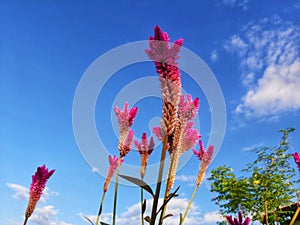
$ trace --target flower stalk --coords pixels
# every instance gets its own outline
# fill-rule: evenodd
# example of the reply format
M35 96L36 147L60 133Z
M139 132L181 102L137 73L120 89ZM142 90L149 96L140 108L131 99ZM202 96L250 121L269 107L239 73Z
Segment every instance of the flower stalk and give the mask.
M166 155L168 140L168 136L166 135L164 139L163 144L161 156L159 170L158 177L157 181L155 194L153 204L152 206L151 217L150 225L154 225L155 223L156 218L157 214L157 209L158 203L161 187L163 172Z
M108 189L112 178L118 166L118 164L119 158L118 158L115 156L113 156L113 157L109 155L108 158L109 163L109 167L107 173L105 181L103 188L103 192L102 197L100 204L98 213L96 221L96 225L98 225L98 224L100 220L100 216L102 212L102 209L104 201L105 195ZM124 163L123 162L123 159L120 159L120 164Z
M195 196L199 187L202 182L206 171L208 167L212 160L214 150L214 146L210 145L207 150L206 152L204 148L201 140L199 141L199 145L200 149L199 152L194 149L193 150L194 153L198 158L201 161L199 170L196 182L196 185L194 189L193 193L191 197L188 205L182 218L180 222L180 225L182 225L187 215Z
M120 172L121 159L121 155L118 159L117 170L116 178L115 183L116 181L115 186L114 198L113 213L113 225L117 224L116 223L116 210L117 202L118 186L118 180Z

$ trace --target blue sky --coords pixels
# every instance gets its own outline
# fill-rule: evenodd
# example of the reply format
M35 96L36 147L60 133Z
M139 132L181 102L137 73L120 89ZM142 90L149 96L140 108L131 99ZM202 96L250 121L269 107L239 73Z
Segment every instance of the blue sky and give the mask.
M87 69L96 59L110 50L124 44L147 39L153 32L153 26L159 25L170 34L172 41L184 37L184 46L202 58L214 74L222 90L226 106L227 125L223 144L208 170L225 164L232 166L238 171L254 158L248 149L257 145L275 146L281 137L277 130L292 126L297 129L290 137L292 151L299 151L300 113L300 1L217 0L207 1L115 1L111 3L100 1L4 1L0 4L0 104L1 141L0 174L0 224L21 224L28 199L28 188L37 166L45 164L56 171L47 184L48 188L35 213L27 224L81 225L89 224L81 218L83 214L92 217L97 213L104 180L84 158L75 140L72 122L72 106L77 85ZM124 68L111 76L99 94L95 110L95 118L98 134L110 154L117 154L117 140L112 123L111 111L116 97L129 83L146 76L156 76L153 63L145 62ZM200 188L186 224L215 224L218 208L211 202L212 194L209 190L209 184L205 181ZM144 130L151 136L151 126L156 123L161 111L158 97L140 98L135 104L140 110L133 127L137 139ZM122 184L119 191L118 224L134 223L139 214L139 188ZM180 171L175 185L180 185L180 196L170 207L170 211L177 215L190 197L199 162L193 157ZM194 97L200 96L199 119L203 140L206 144L210 136L211 118L209 104L201 88L191 79L183 74L183 88ZM106 196L103 219L109 222L112 209L112 185ZM139 155L132 151L125 159L128 165L139 166ZM159 157L159 146L151 156L149 163L154 165ZM136 88L130 92L132 96L143 94L143 88ZM99 167L107 162L106 156L101 156L99 148ZM175 223L170 219L168 224Z

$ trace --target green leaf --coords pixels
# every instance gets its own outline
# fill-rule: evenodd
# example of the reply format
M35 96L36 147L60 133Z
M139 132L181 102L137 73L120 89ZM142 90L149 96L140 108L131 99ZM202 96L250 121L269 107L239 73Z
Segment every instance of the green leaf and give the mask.
M180 223L179 224L183 223L182 222L182 213L180 213Z
M102 225L109 225L109 224L102 222L99 223Z
M157 213L157 214L163 209L166 204L168 204L168 203L173 197L177 197L179 195L177 194L176 194L180 187L179 185L174 192L169 194L167 198L165 199L162 205Z
M92 225L95 225L93 223L88 217L84 216L85 219L89 221Z
M165 219L169 217L173 216L173 214L168 214L164 216L163 219Z
M142 213L143 215L146 209L146 198L143 202L142 207Z
M142 180L134 177L123 175L120 174L118 175L124 179L128 180L128 181L133 183L139 186L145 190L149 193L154 197L154 194L150 186Z
M143 219L149 223L151 222L151 218L148 216L147 216Z

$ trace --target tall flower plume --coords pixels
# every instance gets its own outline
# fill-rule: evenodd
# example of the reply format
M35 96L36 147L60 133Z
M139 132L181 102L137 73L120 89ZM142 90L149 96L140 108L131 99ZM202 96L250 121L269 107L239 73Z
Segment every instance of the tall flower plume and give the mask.
M146 51L150 59L152 59L155 63L157 73L161 76L159 78L161 85L162 97L163 101L162 124L161 124L164 134L169 136L173 133L177 117L178 105L180 99L181 91L181 81L180 72L177 61L179 58L179 53L183 44L183 39L176 40L173 45L170 45L170 37L166 32L162 32L161 28L157 25L154 29L154 36L150 36L149 41L149 47Z
M143 179L145 174L146 168L148 161L149 156L152 152L154 148L155 145L153 137L150 138L149 143L148 141L146 133L143 133L141 142L138 142L138 140L135 140L134 142L138 152L140 153L141 157L141 172L140 170L141 178Z
M249 225L251 220L249 217L246 217L244 221L243 220L242 214L239 210L238 217L239 218L232 218L231 214L230 216L226 216L226 218L229 224L232 225Z
M169 179L168 185L167 189L170 190L173 186L175 180L179 159L182 154L189 149L193 147L200 138L200 136L197 130L192 128L193 124L192 120L196 115L198 111L199 107L199 98L196 98L193 100L191 95L187 95L187 98L185 99L184 95L181 95L178 107L177 119L173 136L169 143L170 143L169 151L170 155ZM159 130L157 128L155 134L159 134Z
M186 126L184 130L184 131L181 143L181 150L180 148L181 153L183 153L189 149L190 149L199 141L200 137L201 137L197 129L192 128L193 124L193 122L189 121Z
M109 185L114 174L118 166L118 159L114 154L113 158L110 154L108 157L109 163L109 167L107 172L106 179L104 185L103 191L106 192L108 190L109 186ZM123 159L121 159L120 162L121 165L123 163Z
M24 224L26 224L27 219L31 216L34 211L35 208L37 203L39 200L45 188L47 180L50 178L55 171L55 170L48 171L48 167L47 169L45 165L42 166L37 168L37 170L33 176L32 177L32 182L30 188L30 195L28 205L25 214L25 220Z
M198 187L201 183L204 177L204 175L210 163L211 163L214 151L214 146L212 145L209 146L206 152L205 150L202 142L200 139L199 144L200 149L199 152L194 149L193 150L194 153L198 158L201 162L200 167L198 174L197 181L196 179L196 184Z
M188 93L186 101L184 95L181 95L179 105L178 113L178 117L184 119L188 121L189 120L193 119L197 113L199 109L199 99L198 97L193 100L191 95L189 94Z
M298 170L300 171L300 157L297 151L296 153L292 154L293 157L295 162L297 165Z
M115 105L114 110L118 119L119 126L120 130L120 134L118 148L120 152L121 157L123 157L130 151L133 138L134 134L132 130L129 129L132 125L138 111L138 108L136 107L129 109L127 101L124 105L124 110L122 110L116 106Z

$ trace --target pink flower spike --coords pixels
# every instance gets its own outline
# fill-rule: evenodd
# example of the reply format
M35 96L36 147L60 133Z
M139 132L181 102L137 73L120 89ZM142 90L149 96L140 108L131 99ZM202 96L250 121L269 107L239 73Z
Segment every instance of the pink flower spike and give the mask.
M186 101L183 94L182 96L181 94L180 101L178 107L178 114L179 118L184 118L182 119L190 120L194 118L197 113L199 109L199 99L198 97L193 100L191 95L189 94L188 93Z
M135 139L135 144L137 148L137 151L140 153L141 157L141 169L140 171L141 177L143 180L146 170L146 168L149 156L152 152L154 148L155 144L153 138L154 137L151 137L149 143L148 142L147 137L145 131L142 135L142 139L140 143L136 140Z
M47 180L50 178L55 171L55 170L48 171L48 168L44 165L40 167L38 167L36 172L32 177L32 182L30 188L30 196L28 205L26 210L25 217L28 218L31 216L35 208L35 207L41 196L43 191L45 188Z
M297 165L298 170L300 171L300 157L298 153L299 152L294 152L296 153L292 154L293 157L295 162Z
M116 169L118 165L118 159L114 154L113 158L110 154L108 158L109 159L109 163L112 171L114 172ZM122 158L120 161L120 166L124 161Z
M114 110L118 119L119 124L120 128L120 132L128 130L131 125L133 124L134 120L135 117L138 111L138 108L136 107L129 109L128 106L129 105L127 101L124 105L124 110L122 110L116 106L115 105Z
M243 222L242 214L239 210L238 217L239 218L234 218L234 220L230 214L230 216L226 216L227 222L231 225L249 225L251 221L252 220L248 217L247 216Z
M170 37L166 32L162 32L160 27L156 26L154 29L154 37L150 35L149 42L150 49L147 49L146 52L150 58L155 62L157 71L163 78L167 78L173 80L179 80L180 82L180 78L179 71L177 61L179 57L178 55L183 44L183 39L180 39L174 42L174 43L170 48Z
M126 156L131 149L132 148L132 144L134 136L134 131L132 130L131 129L128 133L126 138L124 142L120 147L119 149L120 151L120 156L122 157Z
M104 185L103 191L106 192L108 190L110 182L118 166L118 162L119 158L117 158L114 154L113 158L110 154L108 157L109 163L109 167L107 173L106 179ZM120 161L120 165L125 161L121 158Z
M214 146L212 145L209 146L206 152L204 148L201 140L199 141L199 146L200 148L199 152L194 149L193 150L194 153L199 159L202 163L203 164L207 166L210 164L213 156L214 150Z
M146 155L150 155L152 152L154 148L155 144L153 138L154 137L151 137L149 143L148 142L147 137L145 131L142 135L142 139L140 143L136 140L135 139L135 144L138 152L142 155L144 154Z
M200 138L201 137L198 131L198 130L191 128L192 124L193 124L192 122L188 122L185 128L183 135L181 147L181 152L183 153L194 146Z
M153 127L152 130L155 135L158 139L158 140L163 141L164 135L162 130L161 127Z
M129 126L131 126L133 124L135 116L137 115L138 109L137 107L133 107L135 108L131 108L129 112L128 123L129 121Z

